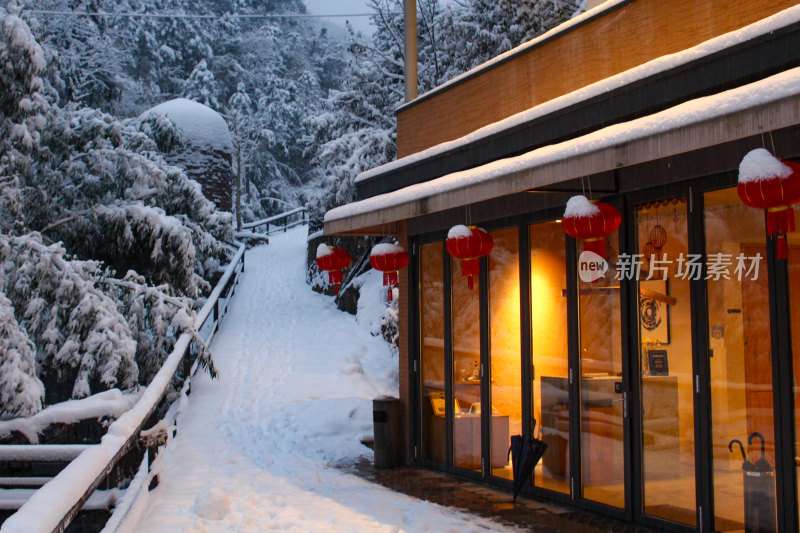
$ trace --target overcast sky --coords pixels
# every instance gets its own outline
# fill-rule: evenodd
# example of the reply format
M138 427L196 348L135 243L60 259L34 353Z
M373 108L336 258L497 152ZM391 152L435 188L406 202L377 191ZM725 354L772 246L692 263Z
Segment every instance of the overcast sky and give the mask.
M305 0L305 3L310 13L319 15L330 14L346 14L369 13L372 11L365 6L365 0ZM336 24L345 27L345 21L349 20L355 29L366 34L371 33L369 17L337 18L325 19L325 23Z

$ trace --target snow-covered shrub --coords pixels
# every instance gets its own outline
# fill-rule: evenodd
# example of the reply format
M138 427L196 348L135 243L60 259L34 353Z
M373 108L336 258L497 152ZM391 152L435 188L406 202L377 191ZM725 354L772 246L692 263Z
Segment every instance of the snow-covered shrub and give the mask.
M0 291L6 294L15 310L15 314L36 348L37 373L45 384L49 396L56 393L59 384L72 387L68 397L79 398L88 396L93 389L132 388L138 383L138 370L135 360L136 346L124 316L120 314L115 301L96 287L96 282L102 274L99 264L91 261L69 261L63 247L57 244L47 246L42 243L40 234L34 234L18 237L0 236Z
M32 416L41 410L44 397L44 386L35 374L35 347L17 321L14 316L14 310L9 300L0 292L0 419Z

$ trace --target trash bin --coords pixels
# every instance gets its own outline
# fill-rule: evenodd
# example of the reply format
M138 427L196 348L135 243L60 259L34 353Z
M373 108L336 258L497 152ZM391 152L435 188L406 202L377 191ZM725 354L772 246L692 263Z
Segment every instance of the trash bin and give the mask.
M374 442L373 446L375 468L392 468L402 465L401 450L400 419L401 413L401 404L398 398L384 396L373 399Z

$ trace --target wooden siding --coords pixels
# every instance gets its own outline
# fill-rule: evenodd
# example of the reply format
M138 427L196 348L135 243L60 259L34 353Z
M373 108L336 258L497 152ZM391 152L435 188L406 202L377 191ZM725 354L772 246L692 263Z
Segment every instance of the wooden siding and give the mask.
M590 21L555 37L479 74L429 97L424 96L401 109L397 116L397 146L398 158L412 154L443 142L461 137L481 127L498 121L542 103L664 55L678 52L723 34L743 27L797 4L794 0L753 0L749 2L732 2L724 0L636 0L618 9L613 9Z
M406 268L399 270L399 284L398 313L399 335L398 341L399 349L399 396L401 401L403 418L401 422L401 434L407 437L403 439L404 447L401 453L407 465L412 464L414 460L413 453L414 449L413 438L413 431L411 431L411 423L414 419L412 395L414 374L410 371L411 351L410 346L411 338L409 332L411 328L411 318L409 304L411 296L410 278L409 272L412 267L410 263ZM406 221L400 223L400 231L398 237L399 245L411 253Z

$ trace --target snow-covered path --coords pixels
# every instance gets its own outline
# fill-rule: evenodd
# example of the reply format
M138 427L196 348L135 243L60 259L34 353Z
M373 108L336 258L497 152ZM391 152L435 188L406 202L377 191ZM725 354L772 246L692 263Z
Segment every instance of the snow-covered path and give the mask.
M272 237L272 243L247 252L245 273L223 324L211 347L221 377L212 381L204 372L196 377L187 403L179 418L177 435L164 456L160 484L150 495L135 532L382 531L507 531L504 527L487 520L398 494L330 466L371 452L359 443L359 436L371 434L371 397L396 393L394 379L397 364L384 340L370 335L366 325L359 324L353 316L337 311L330 298L312 292L304 281L305 227ZM383 292L377 275L364 286L378 298Z

